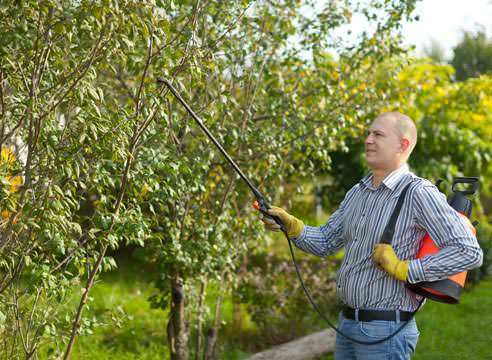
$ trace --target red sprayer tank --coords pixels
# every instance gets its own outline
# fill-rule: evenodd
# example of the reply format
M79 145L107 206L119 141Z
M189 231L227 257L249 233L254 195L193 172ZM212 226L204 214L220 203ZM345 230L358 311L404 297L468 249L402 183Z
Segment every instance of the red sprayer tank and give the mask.
M430 299L441 302L452 304L458 303L463 288L466 280L467 271L450 276L446 279L430 282L422 282L414 284L408 284L407 287L416 293ZM478 177L458 177L453 180L452 193L448 199L448 203L458 212L472 232L476 235L476 231L469 219L471 215L472 205L471 201L465 196L473 194L478 190ZM417 257L418 259L436 254L440 249L433 241L429 235L425 235L422 246L419 251ZM463 191L457 191L457 184L471 184L471 188Z

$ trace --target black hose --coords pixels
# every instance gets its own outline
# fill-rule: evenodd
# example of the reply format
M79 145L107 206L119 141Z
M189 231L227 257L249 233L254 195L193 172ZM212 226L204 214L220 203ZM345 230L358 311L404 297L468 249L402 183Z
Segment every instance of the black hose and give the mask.
M346 334L341 331L322 313L317 305L313 299L302 278L300 272L297 262L295 258L292 242L284 230L283 232L287 239L292 259L298 279L299 279L302 288L311 305L319 316L334 330L339 334L349 340L362 345L374 345L382 343L392 338L405 328L409 324L411 319L406 322L402 325L392 334L382 339L374 341L364 341L358 340ZM425 298L422 298L416 310L412 313L411 317L412 319L420 308Z
M339 334L352 341L364 345L373 345L385 342L393 337L401 331L410 321L408 321L392 334L380 340L369 342L357 340L345 334L341 331L328 320L320 310L305 285L300 273L297 262L295 258L294 252L291 241L288 236L284 226L280 219L276 216L272 216L267 212L270 207L268 203L264 197L256 187L251 182L212 134L177 91L168 79L159 78L157 82L165 84L184 107L218 149L224 156L233 168L239 175L242 180L246 183L253 193L258 203L258 210L267 217L273 219L280 227L282 231L287 238L291 255L298 278L305 293L311 305L322 319L327 322L327 324ZM419 309L425 298L422 298L417 308L412 314L412 318Z

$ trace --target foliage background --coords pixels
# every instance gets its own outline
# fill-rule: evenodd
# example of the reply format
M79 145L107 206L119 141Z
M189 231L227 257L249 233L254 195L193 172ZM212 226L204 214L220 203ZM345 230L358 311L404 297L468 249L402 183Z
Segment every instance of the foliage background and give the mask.
M314 15L301 9L315 6L315 1L244 1L66 2L54 1L5 3L0 6L0 144L2 149L0 203L2 211L0 247L0 355L4 358L69 358L79 335L84 339L101 330L128 326L127 309L98 303L103 295L91 290L103 271L113 272L126 261L147 273L137 280L146 284L134 303L151 308L147 314L162 318L159 331L148 337L148 347L173 359L215 358L232 347L253 351L300 336L322 326L310 312L295 280L283 240L265 233L250 205L251 194L163 85L156 81L161 76L170 79L248 176L275 204L281 204L314 225L323 223L345 193L366 171L362 156L365 127L381 111L398 110L411 115L422 134L410 166L419 175L433 179L475 174L481 177L482 193L474 201L481 243L487 254L484 267L471 276L476 284L490 264L490 211L492 80L488 74L462 81L452 66L411 58L401 44L400 23L411 18L416 1L370 1L358 6L349 1L328 2ZM322 260L300 255L302 271L324 311L335 313L333 278L342 253ZM349 22L354 13L362 13L374 26L375 31L364 33L354 47L333 36L335 29ZM120 298L130 289L112 282L111 275L105 279L115 287L94 287L105 293L114 290Z

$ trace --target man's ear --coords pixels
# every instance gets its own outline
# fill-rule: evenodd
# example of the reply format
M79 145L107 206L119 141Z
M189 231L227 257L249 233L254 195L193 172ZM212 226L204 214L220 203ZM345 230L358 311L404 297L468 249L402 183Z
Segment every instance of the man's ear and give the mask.
M408 139L404 138L403 137L401 144L401 148L402 152L406 152L409 149L410 145L410 141Z

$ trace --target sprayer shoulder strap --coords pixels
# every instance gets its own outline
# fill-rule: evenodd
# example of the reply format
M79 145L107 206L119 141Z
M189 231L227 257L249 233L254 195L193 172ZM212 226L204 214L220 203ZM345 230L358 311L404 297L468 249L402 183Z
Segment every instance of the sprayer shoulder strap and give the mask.
M396 206L385 228L381 237L380 243L387 244L391 245L394 235L396 223L398 218L404 201L408 190L413 181L410 181L404 188L401 192L398 199Z

